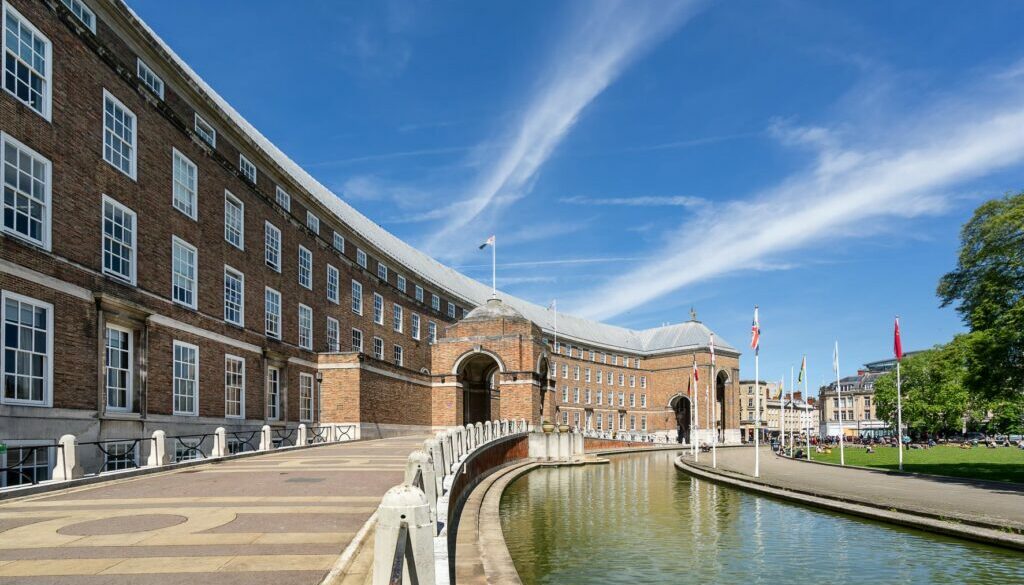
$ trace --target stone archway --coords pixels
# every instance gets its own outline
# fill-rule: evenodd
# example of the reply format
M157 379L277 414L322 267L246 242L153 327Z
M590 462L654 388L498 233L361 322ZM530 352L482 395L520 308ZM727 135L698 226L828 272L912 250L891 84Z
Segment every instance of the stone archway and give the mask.
M492 399L498 391L501 366L497 360L490 354L480 352L461 359L457 367L457 379L461 386L463 395L462 406L462 424L473 424L497 418L498 413L492 413Z
M726 418L726 391L729 381L729 374L724 369L717 373L715 385L715 426L719 443L725 442Z
M681 394L676 394L670 401L669 405L673 412L675 417L677 436L677 442L690 444L692 419L691 403L689 398Z

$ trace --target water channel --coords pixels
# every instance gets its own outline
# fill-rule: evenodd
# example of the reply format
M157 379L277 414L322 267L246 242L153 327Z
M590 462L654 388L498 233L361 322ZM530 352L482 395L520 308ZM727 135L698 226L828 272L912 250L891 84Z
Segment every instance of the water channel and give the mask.
M778 583L944 583L1024 584L1024 554L787 503L691 478L673 467L674 451L610 456L611 464L537 469L515 480L503 494L500 511L502 526L511 556L525 585L543 584Z

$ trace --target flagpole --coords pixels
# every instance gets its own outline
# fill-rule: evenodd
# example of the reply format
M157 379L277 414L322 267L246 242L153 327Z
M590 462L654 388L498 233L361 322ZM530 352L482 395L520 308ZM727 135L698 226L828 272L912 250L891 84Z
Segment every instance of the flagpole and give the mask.
M754 348L755 350L755 443L755 456L754 477L759 478L759 454L760 432L761 400L759 385L759 338L757 343ZM758 308L755 304L755 328L759 328L758 312Z
M843 405L841 393L838 340L835 344L834 362L836 374L837 390L837 398L839 405L838 417L839 423L839 433L840 459L841 465L845 465L844 442L843 413Z
M902 429L901 402L901 380L900 361L897 360L896 368L897 378L897 427L898 445L899 471L903 472L903 452Z
M494 237L494 240L491 247L492 247L492 298L497 298L496 291L496 237Z
M794 366L791 365L791 401L790 399L791 407L791 412L794 405L793 402L793 394L795 391ZM794 430L792 427L795 425L791 425L790 432L790 451L792 455L794 445L793 444L793 434Z
M810 436L811 420L809 408L805 408L806 425L806 459L810 461ZM808 373L806 369L806 356L804 356L803 365L804 396L805 406L809 406L808 399L808 391L807 387L808 383Z
M717 468L717 438L718 432L717 423L719 419L719 414L717 411L717 383L716 360L714 348L714 334L710 334L711 362L709 382L716 381L716 399L714 402L715 406L713 414L714 421L713 426L712 449L712 464L713 468Z
M780 433L779 440L779 451L784 457L785 449L785 423L784 416L785 412L784 397L785 390L784 385L784 376L780 381L780 398L779 429Z
M699 417L699 409L698 396L699 394L698 381L696 377L696 368L694 367L691 374L693 381L693 390L692 394L693 400L693 406L694 430L692 434L693 437L691 441L695 462L699 462L699 449L697 445L698 441ZM694 365L695 363L695 355L694 357Z

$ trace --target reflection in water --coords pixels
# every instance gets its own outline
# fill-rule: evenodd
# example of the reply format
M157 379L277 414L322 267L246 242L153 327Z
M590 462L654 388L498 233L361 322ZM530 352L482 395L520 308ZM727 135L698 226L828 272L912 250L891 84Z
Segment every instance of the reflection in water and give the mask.
M673 468L674 451L612 456L610 465L537 469L513 482L501 498L501 522L510 552L524 584L623 583L853 583L1024 583L1024 554L847 517L765 498L694 479Z

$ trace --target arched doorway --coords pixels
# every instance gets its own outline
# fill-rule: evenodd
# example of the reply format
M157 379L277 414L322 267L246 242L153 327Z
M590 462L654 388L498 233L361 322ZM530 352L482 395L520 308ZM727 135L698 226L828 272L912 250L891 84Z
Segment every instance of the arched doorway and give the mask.
M462 387L463 399L463 417L462 424L474 424L492 419L491 407L492 397L498 390L498 377L502 368L496 359L487 353L477 353L462 359L457 368L457 378Z
M718 372L716 379L715 404L715 426L719 442L725 442L726 416L726 404L725 400L726 392L726 388L729 382L729 374L724 370Z
M692 422L691 404L688 397L678 394L672 398L669 405L674 413L676 425L678 443L690 443L690 434Z

